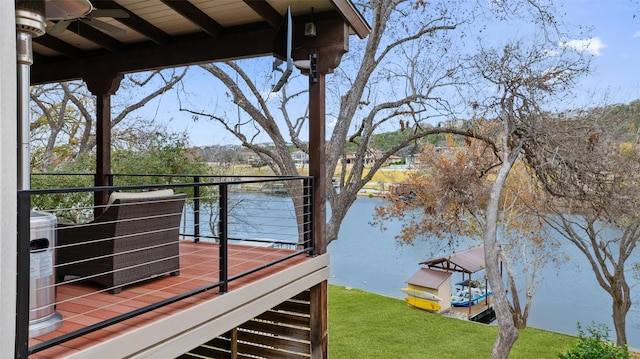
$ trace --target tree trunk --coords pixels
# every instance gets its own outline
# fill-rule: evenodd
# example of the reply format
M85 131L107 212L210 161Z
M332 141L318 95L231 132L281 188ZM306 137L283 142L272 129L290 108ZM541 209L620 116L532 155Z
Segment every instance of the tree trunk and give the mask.
M512 167L515 160L505 146L504 162L502 164L492 187L485 216L485 220L486 226L483 234L485 254L485 267L490 285L493 291L494 303L496 310L496 316L498 323L498 336L492 350L491 358L496 359L508 358L511 349L518 337L518 331L515 326L513 317L502 278L500 273L498 261L500 257L501 246L497 239L497 227L501 194L506 182L507 177Z
M616 334L616 345L621 346L627 344L626 331L626 315L630 307L630 303L624 303L627 301L621 300L617 300L614 298L612 306L612 316L615 330Z
M629 237L624 237L619 244L623 249L619 252L624 253L619 256L617 266L616 264L613 276L607 276L611 284L608 291L612 298L612 317L616 334L616 345L622 346L627 344L626 331L626 317L631 307L632 303L630 295L630 288L626 279L625 272L625 264L636 245L638 237L634 235ZM604 287L605 291L608 288Z
M504 266L507 279L509 285L509 289L511 293L511 299L512 303L510 308L514 323L517 329L522 329L526 328L527 323L528 311L528 307L529 301L525 305L525 309L524 314L521 307L517 284L512 271L510 264L505 256L501 256L503 266ZM526 299L530 299L528 295Z
M518 311L514 311L513 314L514 321L514 325L516 329L525 329L526 327L526 319L522 314L522 313Z
M612 317L616 334L616 343L619 347L627 344L626 331L626 317L631 306L632 302L630 296L630 289L624 275L624 264L620 264L616 270L616 274L611 279L610 293L612 298Z

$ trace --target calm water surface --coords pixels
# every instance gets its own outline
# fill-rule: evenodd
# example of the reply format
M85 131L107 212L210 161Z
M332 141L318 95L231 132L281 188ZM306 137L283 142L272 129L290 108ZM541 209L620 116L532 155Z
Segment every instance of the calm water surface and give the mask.
M398 246L393 237L399 232L400 224L396 222L387 223L388 230L384 232L370 225L375 206L383 204L382 200L374 198L359 198L352 206L344 221L339 234L339 238L328 246L328 250L331 255L331 274L330 283L345 286L357 288L375 293L398 298L404 298L400 288L406 286L405 280L419 269L419 262L432 258L433 249L424 242L418 242L413 246ZM615 338L611 316L611 300L607 293L598 285L591 269L575 248L567 244L561 249L571 254L572 260L558 268L551 266L546 267L543 272L543 279L534 296L528 326L577 335L576 323L580 322L583 328L593 322L606 324L610 329L610 338ZM637 303L640 293L639 283L631 282L633 306L627 316L627 336L630 348L640 348L640 307ZM455 283L461 278L461 274L455 272L451 280ZM640 255L637 250L630 262L640 261Z

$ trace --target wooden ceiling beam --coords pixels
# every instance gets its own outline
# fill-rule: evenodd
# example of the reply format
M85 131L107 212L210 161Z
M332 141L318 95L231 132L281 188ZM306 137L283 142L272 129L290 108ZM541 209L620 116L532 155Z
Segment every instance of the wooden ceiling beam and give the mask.
M80 21L74 21L68 25L67 31L71 31L80 36L112 52L116 52L122 48L124 44L117 40L107 35L101 31L94 28Z
M112 0L93 0L92 4L98 9L121 10L125 11L129 14L129 18L113 18L117 21L148 38L155 43L161 45L167 44L171 41L171 37L163 31L127 9Z
M219 36L224 32L224 28L218 23L191 3L185 0L160 0L165 4L199 27L208 34L213 37Z
M242 28L227 29L226 33L214 39L203 33L198 36L191 35L179 37L172 37L170 43L165 45L150 46L150 41L132 46L125 46L114 53L107 53L103 50L87 52L77 59L68 59L61 56L53 57L39 57L31 68L31 84L37 84L81 79L83 74L99 71L107 71L115 73L129 73L149 70L252 57L274 55L274 44L279 29L267 28L254 29ZM347 26L340 17L316 16L317 37L304 37L304 23L300 21L294 24L294 47L293 60L308 59L311 49L328 49L329 47L344 51L348 50L348 41ZM318 66L323 69L335 68L337 61L329 61L324 55Z
M33 38L32 41L42 46L52 50L58 53L71 59L75 59L80 58L84 56L84 51L78 48L73 46L68 43L48 34L43 35L38 37Z
M233 59L269 55L273 53L273 44L277 29L266 30L262 29L240 33L225 35L215 39L208 37L194 39L189 37L182 39L178 39L170 44L154 47L142 47L130 49L124 49L117 53L97 54L76 60L59 58L48 62L42 61L35 63L31 66L31 83L36 84L57 82L80 79L86 74L97 71L104 72L130 73L162 68L166 68Z
M352 2L348 0L330 0L334 5L343 15L346 22L349 23L354 32L362 39L368 36L371 31L371 27L360 13L354 6Z
M245 4L246 4L269 24L273 28L278 28L282 22L283 16L278 13L275 9L264 0L244 0Z

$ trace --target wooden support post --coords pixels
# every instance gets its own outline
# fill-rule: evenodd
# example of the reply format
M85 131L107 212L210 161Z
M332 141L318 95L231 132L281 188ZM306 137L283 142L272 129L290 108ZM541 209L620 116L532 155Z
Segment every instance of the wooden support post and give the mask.
M238 357L238 331L237 327L231 330L230 340L230 344L231 350L230 349L231 359L237 359Z
M324 281L310 289L310 312L311 358L314 359L326 359L328 356L328 325L327 310L328 298L327 294L328 290L328 281Z
M469 301L468 305L469 307L468 312L468 316L470 317L472 313L473 298L472 300L473 295L472 290L471 273L469 273L468 285L469 295Z
M309 90L309 117L310 121L309 132L309 174L315 178L314 199L314 240L315 254L320 255L326 253L326 168L325 161L326 157L325 144L325 72L317 71L314 81L310 75ZM327 282L324 281L310 289L311 359L325 359L328 355L327 307Z
M111 103L111 95L107 94L98 94L97 97L96 115L97 119L96 126L96 173L94 181L95 186L108 186L108 181L107 175L111 173L111 123L110 119ZM108 199L108 193L104 192L98 192L95 199L97 204L106 204Z
M123 74L100 74L88 76L84 78L88 88L97 98L96 111L96 172L94 182L94 186L109 186L109 180L108 176L111 174L111 95L115 94L123 78ZM94 194L94 204L96 208L94 212L95 217L103 212L103 208L97 206L102 206L107 204L109 193L105 191L101 191Z
M309 162L309 174L315 178L314 199L314 214L313 218L314 228L314 239L315 253L318 255L326 253L326 235L325 231L326 223L326 160L325 137L326 130L325 119L325 74L318 71L316 75L316 82L313 82L310 76L309 93Z
M332 72L339 64L344 53L348 52L349 28L341 19L317 23L317 37L302 37L298 49L294 51L294 59L310 59L312 63L308 71L309 77L309 174L315 179L314 197L313 234L315 254L320 255L325 254L327 250L326 227L326 204L327 184L325 139L326 131L325 105L326 89L326 75ZM327 301L328 281L323 281L310 289L310 323L311 359L326 359L328 355L328 346Z

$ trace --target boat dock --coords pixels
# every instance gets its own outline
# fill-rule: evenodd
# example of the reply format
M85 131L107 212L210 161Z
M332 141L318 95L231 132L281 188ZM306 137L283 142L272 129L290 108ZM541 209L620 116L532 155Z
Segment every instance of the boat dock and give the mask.
M493 308L492 297L491 295L486 298L482 300L470 308L468 307L451 307L449 311L442 313L442 315L464 320L471 320L468 318L476 318L480 320L473 320L473 321L486 322L480 319L487 315L491 316L490 312ZM495 312L493 316L495 319Z

